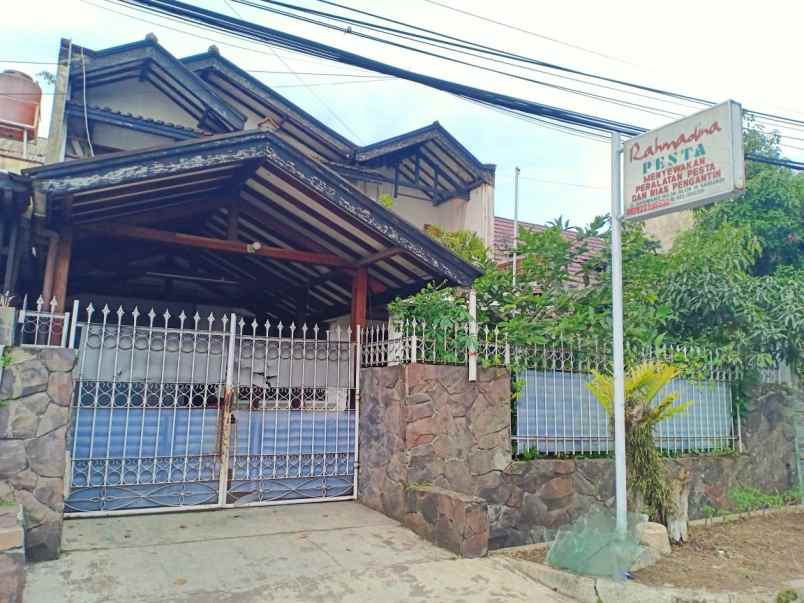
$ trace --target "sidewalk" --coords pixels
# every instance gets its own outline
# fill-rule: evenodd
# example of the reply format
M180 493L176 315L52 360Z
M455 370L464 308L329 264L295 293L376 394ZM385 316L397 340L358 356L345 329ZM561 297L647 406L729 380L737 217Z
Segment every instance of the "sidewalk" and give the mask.
M516 569L515 565L500 557L463 561L423 540L396 522L355 503L321 503L207 512L76 520L65 522L65 551L61 559L29 566L25 603L99 603L103 601L172 603L177 602L341 602L360 603L368 601L509 602L513 601L570 602Z

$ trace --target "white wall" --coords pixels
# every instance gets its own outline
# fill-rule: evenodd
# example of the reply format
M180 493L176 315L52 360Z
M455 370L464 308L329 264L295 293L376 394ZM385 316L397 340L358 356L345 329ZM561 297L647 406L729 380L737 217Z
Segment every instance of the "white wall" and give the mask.
M454 198L435 206L430 198L421 191L400 186L399 193L395 199L391 210L412 224L423 229L425 225L433 225L449 231L468 230L474 232L491 248L494 243L493 217L494 213L494 187L490 184L482 184L471 191L469 200L462 198ZM356 187L369 197L376 200L383 194L393 195L393 185L389 183L361 182L354 183Z
M150 83L136 80L128 80L96 87L87 91L88 103L92 106L108 107L116 111L120 111L177 124L192 128L197 128L197 120L179 107L171 100ZM75 101L81 102L81 90L74 90Z

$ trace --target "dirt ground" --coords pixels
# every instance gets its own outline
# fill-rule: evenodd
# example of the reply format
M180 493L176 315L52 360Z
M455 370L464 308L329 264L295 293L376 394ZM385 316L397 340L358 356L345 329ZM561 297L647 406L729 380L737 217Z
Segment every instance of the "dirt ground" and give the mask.
M673 547L673 553L654 566L637 572L634 578L641 583L658 586L669 585L720 591L754 592L783 590L786 581L804 578L804 512L790 512L741 519L734 522L690 529L690 543Z
M791 580L804 579L804 512L788 512L771 515L749 517L728 523L690 528L690 543L673 547L672 556L663 559L654 566L635 573L634 580L647 585L705 589L710 591L757 592L777 592L785 588L785 583ZM539 563L545 563L546 550L511 551L511 556Z

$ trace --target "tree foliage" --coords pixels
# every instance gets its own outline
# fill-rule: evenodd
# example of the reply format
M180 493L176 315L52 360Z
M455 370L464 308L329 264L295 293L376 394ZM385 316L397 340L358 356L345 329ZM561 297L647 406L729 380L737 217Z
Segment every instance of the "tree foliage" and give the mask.
M784 168L748 163L746 191L741 197L697 212L694 228L678 236L670 252L660 253L658 243L647 236L642 225L629 223L623 227L624 322L626 343L634 349L669 342L709 348L718 347L728 361L745 366L766 365L776 361L799 362L804 346L804 177ZM446 245L485 271L476 282L479 322L498 327L514 344L541 345L561 339L585 343L609 341L611 330L611 289L608 217L598 217L586 228L570 228L562 218L537 232L522 228L519 232L517 278L514 285L510 265L495 266L491 254L474 233L433 233ZM434 285L409 300L392 304L392 311L401 317L432 321L443 315L458 318L467 316L452 306L464 294ZM747 150L778 157L778 137L752 127L745 134ZM604 243L597 253L590 252L591 237L603 237Z

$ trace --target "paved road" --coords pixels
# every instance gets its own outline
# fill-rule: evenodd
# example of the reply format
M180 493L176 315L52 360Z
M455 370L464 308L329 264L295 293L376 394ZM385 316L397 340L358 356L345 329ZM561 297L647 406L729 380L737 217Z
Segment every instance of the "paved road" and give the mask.
M463 561L423 540L393 520L357 504L339 502L176 514L73 520L65 522L64 551L61 559L29 566L25 603L176 602L191 601L201 603L302 602L306 603L434 601L443 602L564 602L568 601L524 575L502 557Z

